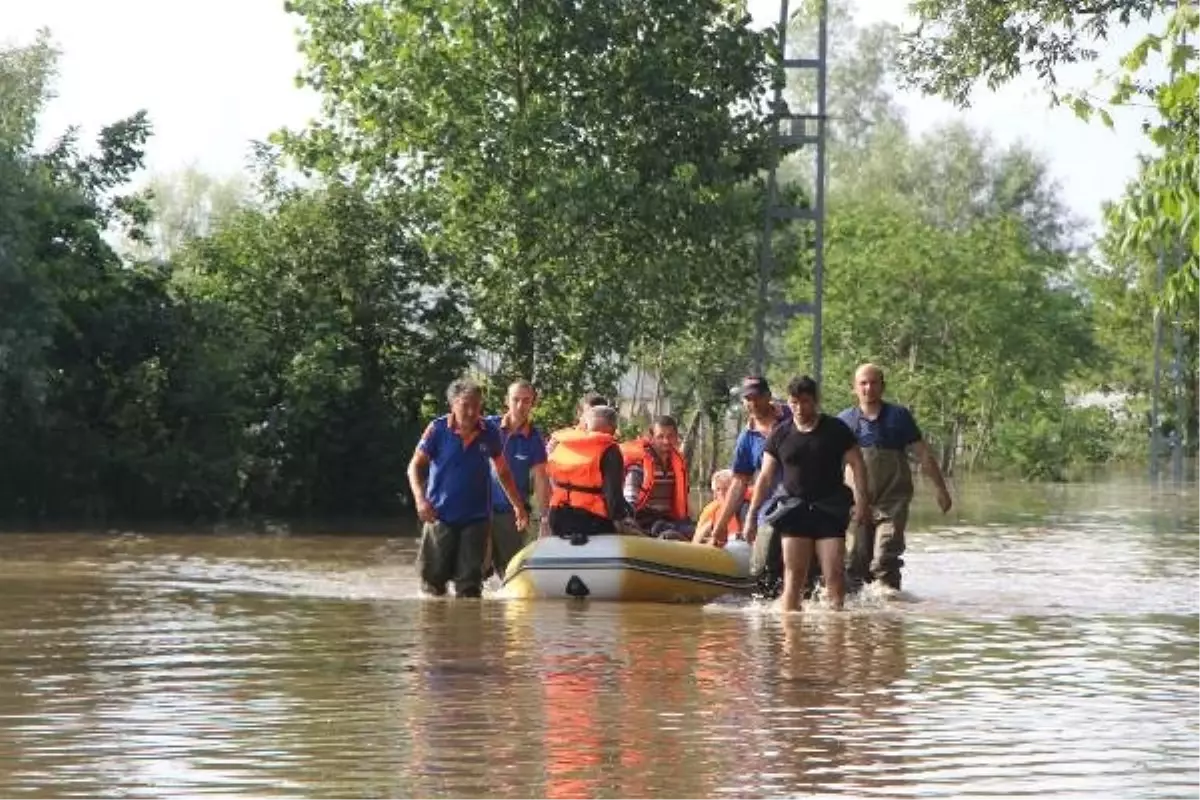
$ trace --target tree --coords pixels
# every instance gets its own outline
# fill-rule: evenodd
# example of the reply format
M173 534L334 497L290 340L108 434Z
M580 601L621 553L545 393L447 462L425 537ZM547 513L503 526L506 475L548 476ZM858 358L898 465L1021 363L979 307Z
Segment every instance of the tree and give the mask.
M149 206L151 221L147 227L145 243L127 242L124 247L137 259L169 260L188 240L208 236L236 211L252 201L251 189L246 179L239 175L220 178L206 174L192 166L176 173L151 176L145 190L145 199Z
M693 290L738 291L749 264L732 273L717 267L734 241L757 225L744 195L768 157L762 98L771 77L768 34L751 31L748 16L734 4L711 0L680 4L670 0L606 1L565 4L543 0L462 0L425 6L386 1L352 4L322 0L297 0L288 7L306 21L302 45L309 64L302 81L324 95L326 119L302 134L284 134L285 147L309 167L328 172L343 170L375 185L403 185L420 194L428 243L468 293L484 347L500 356L502 377L521 374L556 392L574 396L586 383L614 384L632 343L654 326L665 303L682 301L710 320L702 303L692 302Z
M1065 403L1065 385L1095 353L1086 306L1069 282L1074 255L1063 235L1065 214L1042 163L1020 147L1000 151L985 138L960 125L950 125L914 142L897 136L876 142L857 175L831 192L826 244L827 276L824 321L828 405L836 407L850 402L849 378L858 362L875 361L886 368L890 395L915 408L927 433L951 469L960 453L970 466L985 463L998 447L996 432L1008 419L1018 419L1030 396L1061 410ZM810 324L805 320L793 325L793 342L807 340ZM800 274L793 288L794 297L807 293L807 279ZM1009 453L1009 460L1019 461L1023 454ZM1032 460L1045 463L1041 451Z
M923 90L965 106L978 79L993 89L1032 69L1046 85L1054 102L1064 102L1085 120L1095 114L1111 126L1112 116L1106 106L1127 104L1136 99L1149 99L1159 116L1143 126L1158 153L1142 163L1139 176L1108 214L1108 221L1121 231L1121 243L1128 256L1139 250L1166 250L1175 266L1158 301L1159 306L1195 310L1199 303L1200 264L1197 237L1200 205L1197 186L1197 95L1200 79L1195 68L1196 49L1184 39L1197 31L1200 15L1193 3L1181 0L917 0L913 4L919 26L906 37L901 63L909 81ZM1145 36L1123 60L1108 101L1083 92L1059 92L1058 72L1063 65L1097 58L1096 44L1105 40L1111 30L1160 19L1162 32ZM1152 77L1150 54L1164 51L1169 78Z
M241 339L229 357L242 381L235 394L239 408L248 409L244 498L247 508L277 512L374 512L393 508L403 492L403 469L421 431L421 403L429 387L443 387L465 368L472 341L460 310L462 298L438 287L439 268L415 239L405 202L393 196L370 197L348 184L331 182L314 191L283 187L267 196L264 207L239 210L211 237L192 240L179 256L183 292L192 303L212 304L228 315L227 324Z
M53 44L48 30L40 29L32 45L0 49L0 96L4 102L0 104L0 145L11 154L24 153L32 147L39 113L52 96L51 86L56 75L58 52Z
M827 51L828 175L832 183L854 172L862 154L869 151L877 135L889 132L904 132L907 126L903 111L894 94L894 64L900 41L900 28L887 22L861 26L855 22L851 0L825 0L827 19ZM797 7L789 23L788 37L791 51L815 56L821 2L808 0ZM817 96L815 75L812 70L794 70L789 75L784 99L794 113L816 113ZM800 172L811 186L811 149L793 155L787 173Z
M916 29L906 34L901 56L902 69L909 82L926 93L942 97L961 106L968 105L976 83L982 80L991 91L1032 70L1049 89L1057 87L1062 66L1097 59L1096 44L1107 39L1110 32L1146 20L1176 4L1175 0L965 0L915 0L909 5L917 21Z
M6 454L0 462L0 509L36 520L52 510L60 514L99 511L121 494L131 503L144 499L148 484L137 479L137 452L155 439L152 422L143 425L140 406L144 388L156 379L156 363L170 325L162 276L151 271L126 268L103 235L115 229L136 240L146 221L146 208L135 195L123 193L130 176L141 167L150 125L143 112L102 129L94 153L82 154L74 130L66 132L46 153L33 152L32 139L41 105L49 95L56 54L44 32L33 46L4 52L0 59L0 108L5 109L0 140L0 450Z

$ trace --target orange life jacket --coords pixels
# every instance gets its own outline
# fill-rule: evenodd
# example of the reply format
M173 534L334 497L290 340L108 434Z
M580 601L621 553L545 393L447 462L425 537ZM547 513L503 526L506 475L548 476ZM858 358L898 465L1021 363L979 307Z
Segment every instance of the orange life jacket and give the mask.
M571 507L586 511L605 519L610 518L603 492L603 477L601 469L601 459L605 451L616 442L612 434L583 431L572 428L558 431L553 434L555 445L548 455L546 464L547 472L552 488L549 504L551 508L560 507Z
M635 465L641 465L643 470L643 479L641 489L634 505L636 511L643 509L651 497L654 488L656 468L656 458L650 442L644 439L637 439L620 446L626 470ZM687 465L678 451L672 450L670 464L674 477L674 490L671 506L671 517L680 520L689 518L688 502L689 492Z

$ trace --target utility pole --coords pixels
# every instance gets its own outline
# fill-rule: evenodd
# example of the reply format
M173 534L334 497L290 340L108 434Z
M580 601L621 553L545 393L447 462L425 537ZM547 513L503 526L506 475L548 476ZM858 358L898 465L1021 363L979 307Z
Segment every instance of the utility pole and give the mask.
M819 383L822 371L822 311L824 288L824 242L827 112L827 0L818 0L817 57L789 58L787 51L787 32L790 19L789 0L781 0L778 28L778 50L785 77L793 70L814 72L817 94L815 112L792 113L784 104L782 84L776 87L771 108L772 158L767 180L767 190L760 257L753 357L755 374L765 374L768 362L766 337L768 317L808 315L813 319L811 374ZM779 271L773 245L776 223L796 220L813 222L813 295L811 300L793 304L771 300L771 286ZM805 206L786 205L780 198L777 172L782 153L789 147L812 148L816 162L812 202Z

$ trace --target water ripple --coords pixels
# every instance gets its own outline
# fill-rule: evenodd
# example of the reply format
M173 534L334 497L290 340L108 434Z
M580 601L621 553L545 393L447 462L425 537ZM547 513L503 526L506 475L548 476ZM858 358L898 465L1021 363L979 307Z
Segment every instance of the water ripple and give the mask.
M813 607L803 615L779 615L762 603L723 602L704 607L418 600L411 570L412 542L361 537L6 536L0 586L0 796L255 797L419 796L570 797L1195 797L1200 790L1196 533L1193 509L1140 508L1125 495L1067 489L1076 505L917 530L911 538L905 595L896 603L868 596L840 615Z

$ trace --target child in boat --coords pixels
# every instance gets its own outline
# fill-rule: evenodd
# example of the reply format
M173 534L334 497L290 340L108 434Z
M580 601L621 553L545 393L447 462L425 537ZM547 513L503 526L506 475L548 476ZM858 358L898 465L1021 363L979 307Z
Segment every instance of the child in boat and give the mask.
M719 545L713 540L712 534L715 523L724 505L733 482L733 472L729 469L720 469L713 474L711 480L711 487L713 494L713 498L702 510L698 518L696 530L693 539L694 543ZM730 536L740 536L740 524L738 515L734 515L729 522L728 529Z

